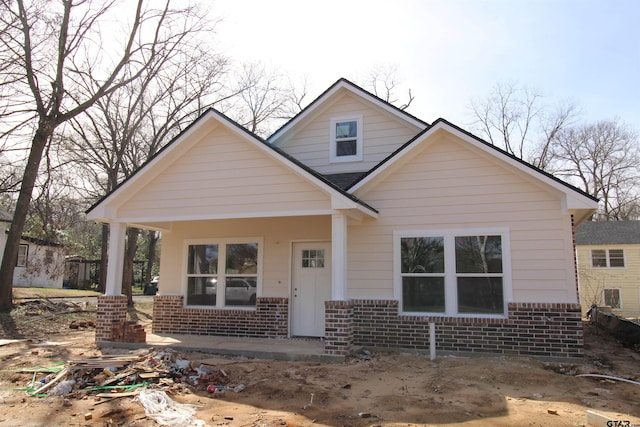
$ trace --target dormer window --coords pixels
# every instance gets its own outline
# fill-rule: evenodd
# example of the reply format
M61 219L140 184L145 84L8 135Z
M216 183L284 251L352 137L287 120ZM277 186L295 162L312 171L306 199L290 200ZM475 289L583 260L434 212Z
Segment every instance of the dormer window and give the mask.
M330 139L330 162L342 162L361 161L363 158L363 149L362 136L363 132L362 125L362 116L350 116L346 117L335 118L331 120Z

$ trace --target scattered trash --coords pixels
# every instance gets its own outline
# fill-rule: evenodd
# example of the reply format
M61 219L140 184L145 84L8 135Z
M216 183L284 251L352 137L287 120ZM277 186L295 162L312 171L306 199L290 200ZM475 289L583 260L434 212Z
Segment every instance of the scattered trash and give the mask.
M177 427L205 426L205 422L194 417L195 411L193 405L180 404L172 400L164 391L144 389L138 395L135 399L141 403L145 411L147 417L154 420L161 425Z
M607 380L618 381L626 382L631 384L640 385L640 382L631 380L625 378L621 378L607 375L593 374L580 374L575 376L580 377L589 377Z
M305 410L313 404L314 394L315 393L311 393L310 396L310 402L302 407L304 408L302 409L306 409Z
M56 396L61 396L69 394L72 392L73 385L75 384L75 380L71 379L71 380L62 381L54 387L53 388L49 393L49 395Z

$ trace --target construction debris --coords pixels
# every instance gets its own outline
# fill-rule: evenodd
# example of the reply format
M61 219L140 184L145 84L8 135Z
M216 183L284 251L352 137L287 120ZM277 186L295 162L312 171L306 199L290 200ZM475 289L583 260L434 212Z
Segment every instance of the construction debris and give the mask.
M174 394L195 391L213 391L218 395L229 391L240 392L244 390L244 384L231 384L228 376L223 370L207 365L193 366L191 361L179 358L177 353L171 350L161 350L138 355L115 355L66 361L66 364L49 367L37 367L21 369L21 373L33 374L33 378L23 390L33 396L43 396L47 395L81 399L92 394L100 404L102 399L111 399L138 395L141 389L162 389ZM37 375L48 374L43 378L37 381Z

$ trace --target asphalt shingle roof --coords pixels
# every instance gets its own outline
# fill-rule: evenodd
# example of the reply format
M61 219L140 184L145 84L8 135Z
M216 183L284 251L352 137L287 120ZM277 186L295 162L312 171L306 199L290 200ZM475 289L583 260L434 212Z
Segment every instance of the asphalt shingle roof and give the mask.
M331 182L340 188L344 190L367 173L368 172L356 172L352 173L344 173L330 174L324 175L325 179Z
M628 221L586 222L580 225L576 229L576 245L583 245L616 244L640 244L640 221Z

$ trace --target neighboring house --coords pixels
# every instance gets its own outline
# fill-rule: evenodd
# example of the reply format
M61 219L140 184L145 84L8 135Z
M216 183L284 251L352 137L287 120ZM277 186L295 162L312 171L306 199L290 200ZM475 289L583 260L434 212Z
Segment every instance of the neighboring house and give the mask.
M576 238L580 291L580 298L583 314L594 304L611 307L613 313L619 316L631 318L640 318L640 221L611 221L607 222L585 222L576 228Z
M24 287L39 287L62 288L64 271L64 253L62 245L44 240L23 236L20 241L18 252L18 256L13 277L13 286ZM0 207L0 261L2 258L6 243L8 229L12 220L12 216L5 210Z
M111 223L106 295L99 298L97 343L119 340L118 323L126 320L126 298L120 294L126 226L162 231L163 242L160 265L160 292L154 298L153 331L159 333L283 338L292 337L323 337L327 354L346 355L355 346L429 350L429 323L435 323L437 351L514 354L561 357L581 356L583 340L573 245L573 226L588 218L597 206L597 200L440 118L430 125L398 109L342 78L265 142L214 109L206 112L134 174L90 209L87 219Z

